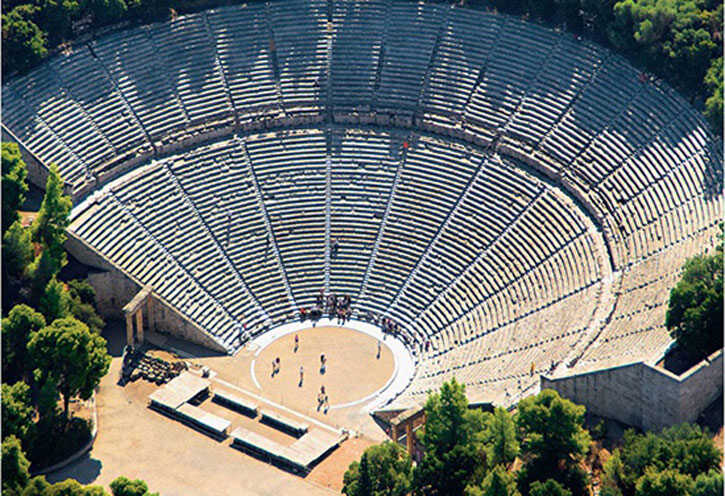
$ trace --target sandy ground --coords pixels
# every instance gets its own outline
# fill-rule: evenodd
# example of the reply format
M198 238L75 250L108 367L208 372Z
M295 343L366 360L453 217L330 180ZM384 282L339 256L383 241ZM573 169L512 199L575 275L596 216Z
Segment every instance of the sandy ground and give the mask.
M261 390L250 376L254 353L246 349L233 357L219 356L213 353L198 353L192 362L210 367L215 375L211 386L220 388L225 383L291 409L332 426L342 427L371 434L346 441L304 478L283 471L229 447L231 439L220 442L147 408L147 396L156 389L155 385L140 380L122 387L116 384L119 375L123 330L120 324L114 323L104 332L113 358L110 372L102 381L97 394L99 433L93 448L87 456L48 477L51 483L71 477L85 484L98 484L106 486L119 475L146 480L150 489L164 496L179 495L319 495L340 493L343 473L352 461L357 460L365 447L386 437L360 404L327 412L316 410L316 393L323 382L328 390L331 405L354 401L373 393L387 382L395 367L390 349L383 345L378 358L376 340L355 330L317 328L300 332L300 348L294 352L293 336L285 336L260 353L257 376ZM233 426L251 427L284 444L291 444L295 439L260 423L207 401L202 408L233 421ZM283 365L277 377L270 377L272 357L280 356ZM323 351L328 357L326 374L319 372L319 356ZM299 387L299 363L305 367L305 379Z

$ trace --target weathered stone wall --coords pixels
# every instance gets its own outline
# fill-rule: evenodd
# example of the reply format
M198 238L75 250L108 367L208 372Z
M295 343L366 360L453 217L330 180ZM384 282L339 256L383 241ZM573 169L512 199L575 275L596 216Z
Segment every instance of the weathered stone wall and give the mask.
M72 232L68 232L68 237L65 246L69 253L81 262L100 271L89 274L88 280L96 292L96 300L99 313L105 318L124 319L122 308L142 289L141 285L105 259L75 236ZM150 319L144 308L144 321L146 325L152 321L156 321L156 331L161 333L168 334L192 342L220 352L227 352L224 348L194 323L179 313L162 299L154 294L154 319Z
M626 424L646 429L657 430L678 423L695 420L699 415L723 390L723 361L721 349L678 377L668 371L642 362L613 368L560 378L541 377L541 388L555 389L563 396L587 407L588 411L597 415L618 420Z

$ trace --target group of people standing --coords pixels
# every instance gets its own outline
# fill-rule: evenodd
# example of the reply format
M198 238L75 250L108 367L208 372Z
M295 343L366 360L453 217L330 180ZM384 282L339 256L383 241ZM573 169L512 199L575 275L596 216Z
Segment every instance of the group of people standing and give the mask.
M305 307L300 307L300 320L304 321L309 318L314 321L318 320L325 314L329 315L331 319L334 315L337 319L337 325L344 325L350 319L351 313L351 297L347 295L338 296L333 293L326 295L323 287L317 296L315 306L309 310Z

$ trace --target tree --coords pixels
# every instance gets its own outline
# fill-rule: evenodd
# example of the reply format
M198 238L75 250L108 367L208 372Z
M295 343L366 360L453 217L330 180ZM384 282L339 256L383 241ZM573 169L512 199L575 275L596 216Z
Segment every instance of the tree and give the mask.
M513 474L508 473L502 465L497 465L490 471L484 480L480 488L476 487L468 487L466 491L466 496L521 496L517 489L515 479Z
M111 359L106 350L106 341L102 337L91 332L86 325L73 318L61 318L34 334L29 343L28 348L38 368L37 374L41 383L51 380L57 384L58 390L63 397L65 418L68 418L68 405L71 397L77 395L84 399L89 399L100 380L108 371Z
M3 277L7 277L16 280L20 280L26 276L28 267L33 259L33 247L30 230L24 227L19 220L12 223L3 235L2 246Z
M46 34L31 20L37 9L31 5L21 5L14 8L6 15L2 15L2 73L9 74L16 70L23 72L38 64L47 54L46 41Z
M108 496L101 486L90 486L84 487L77 481L73 479L67 479L64 481L56 483L48 487L45 494L48 496Z
M17 144L10 142L4 142L1 144L2 178L2 232L4 234L11 224L19 220L18 212L25 200L25 197L28 191L27 179L27 169ZM4 25L5 19L2 20Z
M554 479L577 496L585 494L588 482L586 473L578 464L588 451L591 439L588 433L583 427L585 408L561 397L554 390L544 390L538 395L524 399L519 404L519 409L515 419L522 439L522 447L528 461L519 472L519 489L524 493L528 493L530 484L536 481Z
M710 437L708 433L695 424L680 424L666 429L659 433L636 434L632 429L625 432L621 447L615 450L609 460L605 463L602 481L603 489L612 488L611 494L621 494L627 496L635 495L637 484L649 469L658 472L669 470L688 477L691 481L703 474L709 474L713 471L719 472L720 462L722 454ZM657 481L650 480L648 488Z
M692 496L721 496L723 493L723 473L715 469L713 469L706 473L703 473L697 476L694 487L692 491Z
M33 369L31 358L28 352L27 348L31 335L45 326L46 322L43 315L26 305L22 304L12 308L6 318L2 319L2 349L3 353L2 370L4 379L10 381L20 380L25 374Z
M496 465L500 464L507 465L513 462L519 451L519 445L516 435L516 428L512 417L507 410L497 407L492 414L487 413L485 417L485 427L483 440L486 446L487 461L489 465Z
M516 424L523 435L523 449L535 457L549 460L555 464L562 462L569 463L581 460L588 451L591 439L588 433L583 427L585 412L585 407L560 397L556 391L547 389L537 395L523 399L520 403L516 419Z
M705 115L715 130L722 136L723 130L723 57L721 56L713 61L705 77L705 84L709 91L707 99L705 103Z
M693 483L692 479L674 470L667 469L660 472L653 468L649 468L645 473L637 482L635 496L689 496L693 487Z
M21 442L17 437L10 435L3 440L1 448L2 454L2 493L5 495L19 495L30 479L29 468L30 464L22 450Z
M671 292L665 322L671 336L677 340L678 346L694 358L700 358L708 355L723 346L723 272L722 250L720 246L713 255L702 255L693 257L686 262L682 276Z
M31 479L26 487L22 492L22 496L47 496L48 492L50 488L50 484L46 480L44 476L36 476Z
M406 451L396 444L390 442L386 442L366 449L361 458L360 462L353 462L344 475L344 484L342 492L348 496L363 496L367 495L380 496L403 496L410 493L412 481L412 462Z
M44 294L40 300L39 307L46 319L46 322L52 322L57 319L69 316L70 298L62 283L54 277L47 283Z
M43 244L45 250L49 250L49 254L61 268L66 262L66 257L62 246L66 239L65 231L69 223L69 215L72 205L71 198L63 193L63 182L56 165L52 163L46 185L46 191L40 209L32 227L34 240Z
M72 280L67 283L68 291L69 313L74 317L87 325L91 331L100 334L105 324L103 320L96 311L95 306L95 291L91 285L85 280Z
M2 395L1 399L2 407L2 419L3 437L14 436L27 445L29 440L29 435L33 429L34 411L31 399L29 386L25 383L20 381L11 386L7 384L2 384Z
M560 485L556 480L548 479L543 483L539 481L533 482L528 496L571 496L571 491L568 490Z
M482 482L485 466L485 454L480 437L483 427L483 415L480 411L468 410L468 402L465 396L464 386L454 380L443 384L439 393L430 394L425 407L426 417L425 431L421 439L426 453L414 473L414 486L416 493L442 495L462 494L466 487L478 485Z
M147 485L145 481L139 479L133 480L120 476L111 482L110 486L113 496L158 496L158 493L150 493Z

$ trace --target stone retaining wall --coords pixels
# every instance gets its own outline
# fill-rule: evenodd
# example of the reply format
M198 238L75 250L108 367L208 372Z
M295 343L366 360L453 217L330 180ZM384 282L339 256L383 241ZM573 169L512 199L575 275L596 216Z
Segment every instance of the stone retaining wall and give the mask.
M722 350L719 350L685 372L678 376L662 368L641 362L613 368L558 378L541 377L541 388L555 389L563 396L579 404L585 405L588 411L597 415L618 420L626 424L649 430L658 430L678 423L695 421L702 411L723 392L723 363Z

